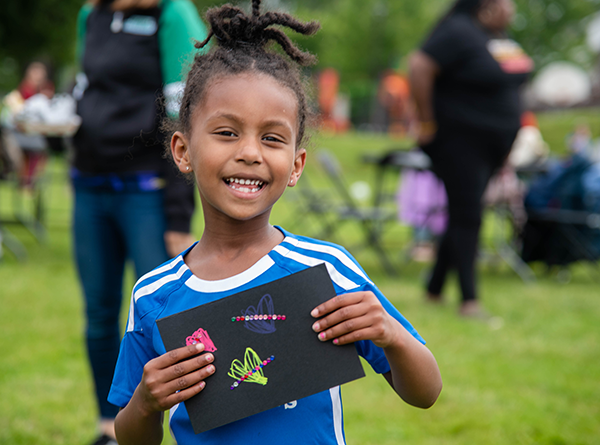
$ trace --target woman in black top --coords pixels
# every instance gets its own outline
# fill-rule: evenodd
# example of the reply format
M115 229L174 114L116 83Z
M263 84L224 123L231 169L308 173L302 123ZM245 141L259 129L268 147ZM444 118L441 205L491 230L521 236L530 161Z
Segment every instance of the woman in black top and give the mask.
M482 210L482 197L488 182L495 170L501 166L507 156L520 125L519 88L532 68L532 62L517 43L505 37L505 31L514 13L513 0L457 0L450 11L436 26L420 50L413 54L410 61L410 77L420 123L418 143L431 158L435 172L443 180L448 196L449 224L439 244L436 262L427 287L429 300L439 301L448 269L457 267L462 294L461 314L467 316L485 315L478 303L475 285L475 262Z

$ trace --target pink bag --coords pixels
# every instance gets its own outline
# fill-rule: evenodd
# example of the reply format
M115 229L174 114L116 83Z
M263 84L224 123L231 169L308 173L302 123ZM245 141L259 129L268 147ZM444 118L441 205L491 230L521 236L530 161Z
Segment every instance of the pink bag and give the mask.
M424 171L409 169L404 169L401 175L399 189L397 194L398 216L399 220L416 228L428 228L434 235L439 235L445 231L447 223L447 197L443 183L435 174L430 171Z

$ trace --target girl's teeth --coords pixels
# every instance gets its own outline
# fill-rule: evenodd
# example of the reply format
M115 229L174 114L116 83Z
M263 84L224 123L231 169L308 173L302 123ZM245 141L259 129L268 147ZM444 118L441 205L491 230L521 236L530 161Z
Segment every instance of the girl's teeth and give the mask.
M263 181L255 180L244 179L234 178L230 178L229 181L230 183L234 183L242 185L261 185Z
M254 180L234 178L230 178L229 181L230 185L236 184L235 189L239 191L247 193L254 192L258 192L260 189L260 187L263 183L259 180Z

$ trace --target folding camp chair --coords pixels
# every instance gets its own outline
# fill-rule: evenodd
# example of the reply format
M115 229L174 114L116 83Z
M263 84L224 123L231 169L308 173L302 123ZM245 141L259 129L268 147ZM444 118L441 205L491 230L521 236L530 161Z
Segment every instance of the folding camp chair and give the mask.
M12 209L12 215L3 215L0 219L0 241L8 251L12 252L17 259L26 259L26 250L22 244L6 227L10 225L18 225L26 228L37 241L43 242L46 238L44 194L44 175L34 175L27 193L22 186L19 173L21 158L21 144L24 140L27 142L34 141L41 150L45 148L45 139L40 136L38 139L33 138L29 140L23 137L19 138L17 134L5 128L0 128L0 183L5 191L1 197L11 197L8 207Z
M341 201L338 205L331 209L336 215L335 226L348 221L354 221L360 225L366 246L374 250L387 274L393 275L397 273L382 243L383 230L386 223L396 220L396 212L394 208L386 208L382 206L374 207L360 207L349 191L340 165L334 155L326 150L319 150L317 154L317 159L333 185Z
M600 214L586 211L578 211L561 209L528 210L528 221L524 231L522 257L526 262L538 260L545 262L549 266L565 266L573 262L581 260L587 261L596 266L600 256Z
M600 256L600 203L596 202L597 191L589 184L594 184L595 172L594 163L583 154L574 154L569 157L552 163L536 181L532 182L525 203L528 219L522 235L522 257L525 262L542 261L548 266L565 267L571 263L583 260L597 267Z

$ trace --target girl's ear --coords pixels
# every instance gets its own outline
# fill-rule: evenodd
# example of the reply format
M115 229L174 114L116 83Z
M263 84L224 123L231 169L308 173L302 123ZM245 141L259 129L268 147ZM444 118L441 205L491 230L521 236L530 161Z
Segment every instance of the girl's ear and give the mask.
M292 187L296 185L302 173L305 166L306 158L306 149L302 148L297 150L295 154L294 166L288 183L288 187Z
M179 169L183 173L191 173L191 161L189 157L188 145L189 147L188 141L184 134L177 130L173 135L171 139L171 152L175 163Z

